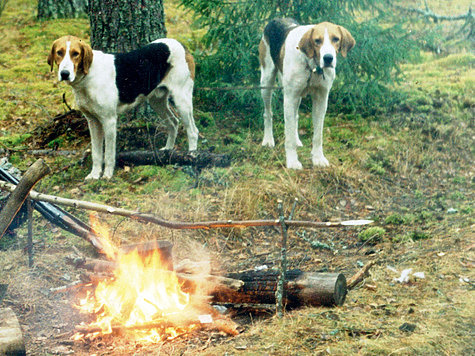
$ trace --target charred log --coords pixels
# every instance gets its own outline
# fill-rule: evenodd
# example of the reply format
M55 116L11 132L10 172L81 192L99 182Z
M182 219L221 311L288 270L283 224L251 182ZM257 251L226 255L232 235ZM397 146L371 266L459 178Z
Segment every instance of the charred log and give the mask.
M231 160L229 156L224 154L216 154L209 151L202 151L184 152L173 150L155 150L151 151L140 151L120 152L117 156L117 166L121 167L126 166L149 165L157 165L161 166L166 165L183 165L195 167L199 169L211 166L218 167L225 167L229 166Z

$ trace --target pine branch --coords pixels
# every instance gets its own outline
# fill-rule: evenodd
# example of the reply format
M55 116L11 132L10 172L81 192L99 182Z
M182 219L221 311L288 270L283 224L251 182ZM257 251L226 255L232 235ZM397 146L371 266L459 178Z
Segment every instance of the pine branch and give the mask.
M405 7L397 5L392 5L397 9L405 12L418 14L424 17L432 19L436 23L443 21L457 21L461 20L470 21L474 18L471 7L468 9L467 13L453 16L440 15L433 12L429 7L426 0L425 3L425 10L409 7Z

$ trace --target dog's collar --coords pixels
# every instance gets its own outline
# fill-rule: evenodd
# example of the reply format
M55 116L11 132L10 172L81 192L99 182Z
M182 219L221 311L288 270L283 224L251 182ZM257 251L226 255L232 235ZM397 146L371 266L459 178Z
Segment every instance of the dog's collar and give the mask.
M311 60L307 65L311 73L311 75L315 74L320 75L322 75L323 80L325 80L325 76L322 66L321 68L314 57L312 62Z

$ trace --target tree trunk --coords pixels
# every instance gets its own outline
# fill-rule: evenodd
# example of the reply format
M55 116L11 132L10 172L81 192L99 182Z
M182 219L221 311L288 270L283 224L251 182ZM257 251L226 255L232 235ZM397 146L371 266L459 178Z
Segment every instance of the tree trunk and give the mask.
M143 46L156 39L166 37L163 2L162 0L89 0L89 14L91 29L91 44L94 49L106 52L112 52L121 53L133 50ZM147 103L140 105L122 116L120 120L123 124L137 119L146 121L157 120L157 116ZM118 142L118 146L123 144Z
M47 19L51 18L55 19L60 18L77 18L81 16L86 16L87 12L87 8L88 0L38 0L38 19Z

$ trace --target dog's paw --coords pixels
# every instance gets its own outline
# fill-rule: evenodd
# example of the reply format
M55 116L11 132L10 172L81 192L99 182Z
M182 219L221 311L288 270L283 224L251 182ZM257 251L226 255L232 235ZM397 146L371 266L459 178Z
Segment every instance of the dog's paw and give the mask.
M301 163L297 160L287 160L287 167L288 169L292 169L301 170L303 167Z
M104 172L102 176L102 178L107 179L111 179L113 175L114 171L114 170L115 169L106 167L104 170Z
M86 176L85 180L98 180L100 177L100 171L99 173L97 172L91 172L90 174Z
M313 157L312 161L314 166L317 167L327 167L330 165L328 160L322 155L318 157Z

